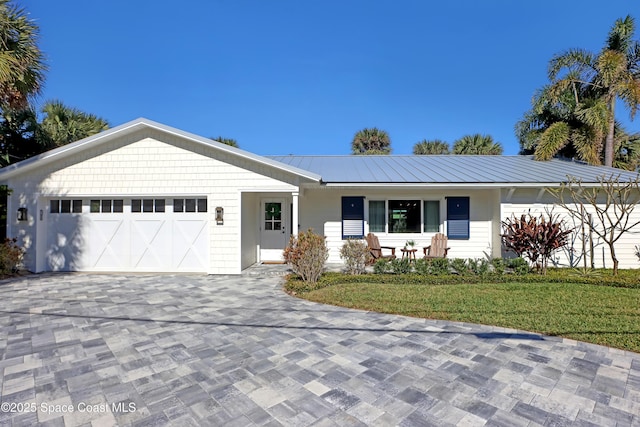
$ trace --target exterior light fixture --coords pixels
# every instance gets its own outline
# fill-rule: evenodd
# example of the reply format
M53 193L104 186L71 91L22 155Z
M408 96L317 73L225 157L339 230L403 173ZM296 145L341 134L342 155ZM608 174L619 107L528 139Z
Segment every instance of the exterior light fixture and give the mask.
M223 217L224 215L224 211L223 207L216 207L215 212L215 218L216 222L218 225L222 225L224 221Z
M17 220L20 221L27 221L28 217L28 211L26 207L22 207L17 209Z

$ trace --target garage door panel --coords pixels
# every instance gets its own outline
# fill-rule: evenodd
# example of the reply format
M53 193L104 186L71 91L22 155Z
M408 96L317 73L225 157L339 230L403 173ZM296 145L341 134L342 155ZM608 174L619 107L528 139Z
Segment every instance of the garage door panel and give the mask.
M172 258L174 266L177 271L206 271L207 264L208 260L207 253L208 238L207 233L207 220L198 220L176 219L173 224L174 228L173 233L173 253Z
M179 211L175 212L171 205L158 204L155 199L154 211L149 212L132 209L132 200L104 200L97 198L81 201L77 199L72 202L62 199L43 200L44 205L50 204L51 210L47 216L47 241L44 253L46 269L50 271L82 271L207 272L209 264L208 252L209 240L207 212Z
M171 254L172 236L170 224L169 220L153 218L155 219L137 219L131 221L131 256L132 266L135 270L146 271L166 271L167 267L171 265Z
M45 250L45 260L48 271L76 271L82 269L85 265L85 253L84 251L86 240L84 236L85 225L80 215L59 215L51 215L50 222L53 226L48 228L47 233L47 246Z
M89 252L89 268L96 270L121 270L128 268L129 248L129 228L127 222L122 218L106 218L102 219L94 218L91 222L89 235L90 239Z

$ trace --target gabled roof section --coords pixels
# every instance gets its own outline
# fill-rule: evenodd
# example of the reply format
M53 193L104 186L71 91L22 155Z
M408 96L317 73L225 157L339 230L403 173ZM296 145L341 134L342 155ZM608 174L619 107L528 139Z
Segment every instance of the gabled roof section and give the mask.
M600 166L592 166L579 162L556 159L548 161L535 161L532 156L452 155L355 155L333 156L288 156L267 156L271 159L318 174L327 185L407 185L416 184L448 185L521 186L533 186L556 185L567 180L568 175L581 179L585 183L598 183L598 178L603 176L620 175L620 179L625 181L637 179L639 175L635 172Z
M96 146L144 129L153 129L168 134L180 137L222 152L228 153L296 175L317 182L322 178L315 173L298 168L292 165L281 163L273 159L261 156L200 136L168 126L143 118L139 118L89 137L70 144L65 145L0 169L0 180L4 180L36 168L48 163L58 160Z

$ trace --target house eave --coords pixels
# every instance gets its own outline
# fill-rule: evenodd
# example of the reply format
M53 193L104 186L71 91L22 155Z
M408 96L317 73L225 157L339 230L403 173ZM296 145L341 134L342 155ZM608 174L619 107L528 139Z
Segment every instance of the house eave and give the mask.
M558 187L563 183L554 182L518 183L511 182L491 183L472 182L458 183L448 183L444 182L430 183L398 182L399 183L379 182L368 182L364 183L354 182L330 182L326 183L322 183L322 187L333 188L384 188L388 189L403 188L414 188L418 189L422 188L435 189L448 189L452 188L459 189L485 189L508 188L551 188ZM596 187L600 185L599 183L583 183L583 187Z

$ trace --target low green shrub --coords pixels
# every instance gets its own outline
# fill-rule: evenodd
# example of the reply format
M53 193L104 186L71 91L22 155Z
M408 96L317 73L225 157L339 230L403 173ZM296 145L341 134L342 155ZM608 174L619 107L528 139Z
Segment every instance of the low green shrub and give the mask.
M485 276L491 272L492 267L490 263L487 259L482 258L480 259L468 259L467 264L470 272L476 275Z
M430 264L424 258L420 258L415 261L414 265L414 269L417 274L422 275L426 275L430 274L430 269L431 271Z
M528 262L522 257L510 259L507 260L507 266L514 274L518 275L522 275L530 273L531 269Z
M503 259L501 258L492 258L490 262L491 265L493 269L493 272L497 274L503 274L505 271L505 263Z
M440 275L450 275L450 263L449 259L445 258L432 258L427 260L430 267L430 274L439 276Z
M391 261L391 266L395 274L405 274L411 272L411 264L408 258L402 258L400 259L396 258Z
M373 266L374 273L377 274L384 274L389 273L392 271L391 262L385 259L380 259L376 261L376 262Z
M15 273L18 269L23 260L24 250L22 247L18 246L16 238L6 238L0 246L0 275L9 275Z
M355 275L365 273L365 267L371 256L367 243L364 240L348 239L343 245L340 250L340 257L344 260L346 272Z
M457 274L461 275L465 275L469 273L470 272L466 260L461 258L453 258L455 259L451 259L450 264L451 269L453 269Z

